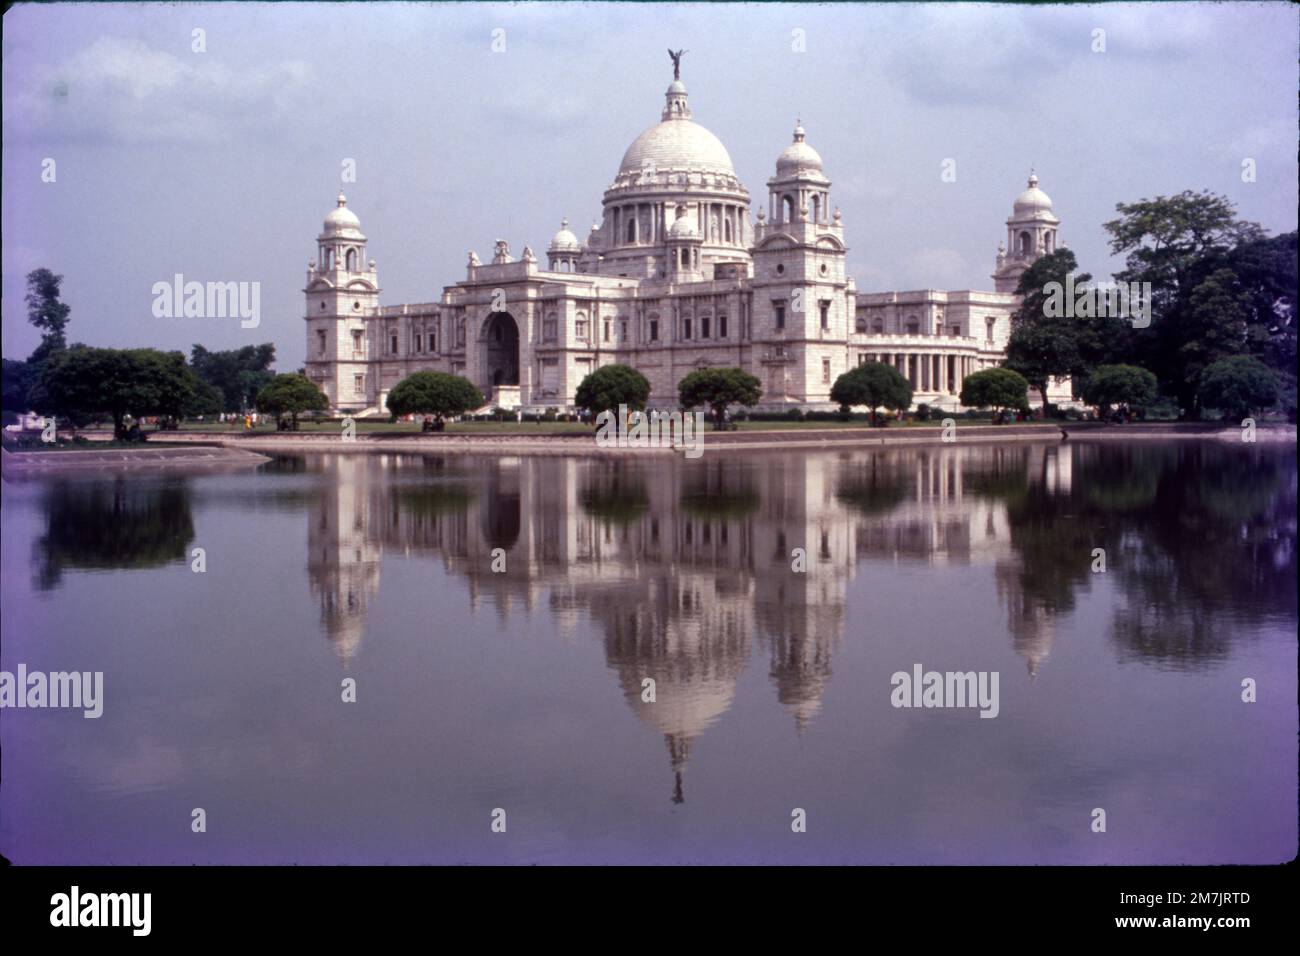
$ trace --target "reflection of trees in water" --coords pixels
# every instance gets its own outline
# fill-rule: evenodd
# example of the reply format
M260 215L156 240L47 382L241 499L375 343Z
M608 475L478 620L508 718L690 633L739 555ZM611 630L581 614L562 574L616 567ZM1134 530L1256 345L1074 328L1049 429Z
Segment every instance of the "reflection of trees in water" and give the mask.
M685 515L704 518L729 519L741 519L760 511L761 495L748 470L737 466L736 462L725 462L715 460L689 465L682 473L679 507Z
M142 483L136 478L122 478L112 483L63 481L50 485L42 501L47 531L35 544L35 584L41 591L57 587L65 570L105 570L149 568L185 560L194 532L188 490L184 482Z
M1294 469L1277 452L1194 443L1173 449L1162 458L1158 491L1149 507L1126 523L1121 582L1124 604L1115 611L1111 634L1123 656L1178 668L1197 667L1226 659L1243 622L1255 624L1280 614L1296 617L1296 494Z
M462 483L450 482L445 483L413 485L403 484L393 487L390 496L392 511L418 518L463 514L476 498L475 490L470 486Z
M1172 444L1095 444L1071 446L1073 479L1063 487L1048 480L1048 457L1017 448L996 461L972 462L964 480L967 491L1004 499L1016 565L997 569L998 586L1008 604L1014 643L1032 667L1045 655L1053 618L1073 610L1078 589L1092 583L1093 548L1105 548L1108 579L1117 585L1122 603L1113 614L1111 635L1125 657L1179 667L1200 666L1227 658L1238 621L1258 621L1283 609L1295 617L1296 539L1294 471L1285 489L1282 456L1260 449L1241 450L1200 442Z
M884 460L881 456L874 454L864 460L846 462L840 469L835 494L839 502L865 516L880 516L891 512L906 499L909 486L909 476L896 462Z
M509 551L518 541L522 525L521 502L518 471L500 468L488 472L487 485L481 507L482 528L485 540L489 548L499 548Z
M607 524L626 525L638 519L649 510L650 500L644 480L643 470L634 462L612 460L603 467L588 469L578 496L578 502L586 514Z

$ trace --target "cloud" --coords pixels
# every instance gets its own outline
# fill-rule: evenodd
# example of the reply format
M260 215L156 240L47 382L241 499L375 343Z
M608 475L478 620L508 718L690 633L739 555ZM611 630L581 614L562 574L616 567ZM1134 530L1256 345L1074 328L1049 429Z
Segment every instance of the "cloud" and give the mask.
M1072 8L1010 9L996 4L961 6L938 4L917 8L898 30L890 30L884 60L910 97L931 106L982 105L1005 108L1009 103L1032 104L1049 88L1047 81L1084 61L1103 56L1137 59L1154 65L1204 51L1221 31L1223 13L1195 4L1102 5ZM1106 52L1094 52L1094 31L1105 30Z
M103 37L56 66L40 68L19 79L21 87L6 99L6 137L20 140L149 143L170 142L209 143L247 131L269 131L307 103L312 71L305 63L294 61L250 68L232 67L229 62L201 52L180 57L132 39Z

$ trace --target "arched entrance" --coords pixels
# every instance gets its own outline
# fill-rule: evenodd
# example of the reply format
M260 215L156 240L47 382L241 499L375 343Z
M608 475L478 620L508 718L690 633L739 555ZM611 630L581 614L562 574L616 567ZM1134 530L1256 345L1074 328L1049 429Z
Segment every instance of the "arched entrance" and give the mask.
M495 312L490 315L483 327L483 384L488 389L504 386L518 386L520 382L519 330L515 319L507 312Z

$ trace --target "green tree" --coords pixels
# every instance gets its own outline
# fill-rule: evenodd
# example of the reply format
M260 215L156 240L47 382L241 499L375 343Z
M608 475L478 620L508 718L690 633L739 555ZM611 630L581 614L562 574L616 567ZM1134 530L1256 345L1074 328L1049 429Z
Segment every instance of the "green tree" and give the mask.
M394 417L410 414L433 416L436 430L442 430L444 417L459 415L482 406L486 400L480 390L465 378L438 372L424 371L414 373L396 384L390 391L387 398L387 407Z
M0 378L2 385L2 410L7 424L13 417L29 410L28 395L30 384L29 364L20 360L2 359L3 369Z
M678 384L679 399L683 409L691 409L698 405L707 405L711 410L716 425L720 426L724 420L727 407L733 403L749 407L757 403L762 395L761 383L758 378L737 367L701 368L686 375Z
M1279 395L1278 383L1275 375L1265 364L1250 356L1235 356L1216 361L1206 368L1200 382L1199 395L1203 407L1219 410L1226 420L1240 420L1272 406L1277 402Z
M1246 321L1241 337L1244 344L1238 353L1252 355L1271 368L1276 375L1287 406L1294 411L1296 404L1297 337L1296 281L1297 271L1297 233L1293 231L1286 234L1242 243L1222 257L1222 266L1233 274L1235 291L1246 311Z
M277 419L286 414L290 416L292 430L296 431L298 427L298 414L310 411L323 411L329 408L328 398L315 383L304 376L293 373L276 375L273 380L258 391L256 398L256 407L259 412L276 415Z
M882 407L896 411L904 411L911 406L913 392L911 384L893 366L874 362L866 362L838 376L829 396L847 412L853 406L866 406L870 411L873 423L877 418L877 409Z
M595 415L605 411L617 411L621 404L631 411L643 410L649 398L651 388L649 382L640 372L626 365L611 364L600 367L585 377L579 385L575 394L575 405Z
M1150 369L1186 410L1194 413L1198 407L1197 380L1205 365L1243 348L1240 326L1245 319L1250 294L1243 295L1237 280L1215 272L1224 267L1235 274L1242 249L1266 241L1260 225L1238 219L1233 204L1225 197L1206 191L1185 191L1178 195L1118 204L1119 217L1106 223L1112 253L1125 256L1125 269L1115 277L1122 282L1151 283L1152 322L1148 328L1128 328L1113 341L1110 362L1128 362Z
M1107 417L1110 405L1145 406L1155 403L1158 393L1158 383L1156 377L1148 370L1130 365L1117 364L1098 366L1083 383L1082 396L1088 404L1097 407L1101 417Z
M1112 340L1123 330L1123 320L1116 316L1078 315L1075 309L1063 308L1070 280L1074 289L1086 288L1091 282L1091 274L1073 275L1078 264L1072 250L1060 249L1033 262L1021 276L1017 290L1023 301L1012 317L1005 366L1021 374L1040 394L1044 408L1048 405L1047 392L1051 379L1066 376L1082 378L1093 365L1103 359Z
M1010 410L1027 412L1029 408L1027 397L1029 384L1022 375L1011 369L1003 367L994 367L975 372L964 379L959 398L962 405L977 408L992 408L1000 413Z
M128 350L131 361L135 363L141 386L141 396L138 404L131 409L134 415L157 415L172 422L179 422L195 402L204 383L186 364L185 357L181 352L165 352L149 349Z
M70 306L60 301L60 288L63 276L57 275L45 268L39 268L28 273L25 300L28 310L28 321L42 332L42 340L32 356L32 360L42 360L50 354L66 348L65 330L69 320Z
M180 352L165 353L151 349L103 349L77 345L51 354L34 385L30 396L34 409L44 414L66 417L75 423L96 415L108 415L113 419L115 436L124 437L126 415L178 417L192 397L198 380L185 365L184 357Z
M257 392L277 376L270 370L275 360L275 347L272 342L254 346L245 346L237 350L211 351L196 343L192 348L190 363L196 373L206 381L220 390L223 396L223 412L241 412L256 405Z

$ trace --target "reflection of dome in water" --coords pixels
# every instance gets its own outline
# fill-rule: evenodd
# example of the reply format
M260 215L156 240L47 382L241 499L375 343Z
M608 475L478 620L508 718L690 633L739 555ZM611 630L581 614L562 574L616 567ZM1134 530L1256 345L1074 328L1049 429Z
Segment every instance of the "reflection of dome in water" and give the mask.
M1031 677L1036 677L1041 665L1049 659L1054 636L1054 624L1052 611L1027 599L1019 578L1020 568L1016 562L999 562L994 573L999 598L1006 607L1014 651L1025 659L1028 672Z
M823 693L831 675L830 661L832 649L829 643L821 640L796 637L784 634L772 640L769 675L777 685L778 700L794 718L797 732L801 734L821 710Z
M634 594L625 589L611 590L593 611L605 626L606 661L616 672L625 697L639 719L664 736L675 777L673 802L683 802L682 777L693 740L703 734L733 703L736 681L748 658L749 623L732 606L735 602L702 593L704 580L678 580L668 587L637 583ZM643 678L655 680L655 702L644 702L641 696Z

